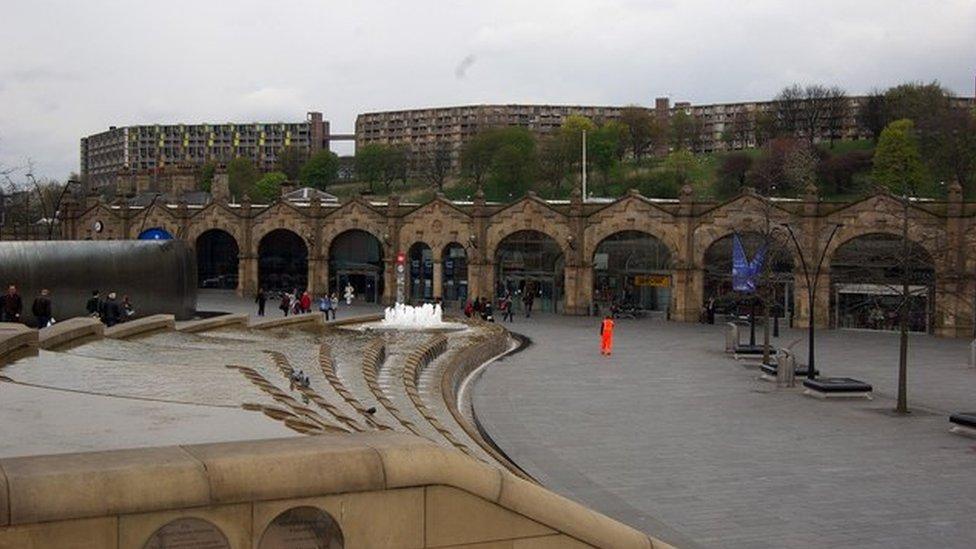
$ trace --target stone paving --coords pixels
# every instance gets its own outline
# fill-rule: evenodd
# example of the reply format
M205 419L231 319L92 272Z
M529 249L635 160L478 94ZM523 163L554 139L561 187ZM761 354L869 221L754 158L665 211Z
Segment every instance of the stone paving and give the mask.
M542 316L506 326L533 339L532 346L485 369L472 391L475 410L484 427L510 457L549 488L682 547L806 547L817 545L844 547L976 547L976 441L948 433L947 413L976 408L976 370L967 365L969 342L912 336L909 397L915 413L908 417L893 416L898 342L896 334L831 331L818 332L818 367L828 375L857 377L875 385L875 400L823 401L803 396L800 389L776 389L774 384L758 380L758 371L724 355L723 327L649 321L619 321L613 358L599 356L598 321L592 318ZM805 337L805 332L788 330L777 340L783 344ZM795 347L805 361L805 348L802 342Z

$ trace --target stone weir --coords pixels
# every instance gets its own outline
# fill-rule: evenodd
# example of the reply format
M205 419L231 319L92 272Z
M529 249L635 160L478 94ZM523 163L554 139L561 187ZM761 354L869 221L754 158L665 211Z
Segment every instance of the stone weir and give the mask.
M51 547L134 548L197 547L219 548L362 547L649 548L669 545L540 487L483 440L457 404L457 387L473 369L509 349L508 332L496 325L470 321L461 334L353 334L317 315L248 324L246 317L229 315L221 319L173 324L172 317L152 319L136 329L105 332L89 320L69 321L40 332L8 324L0 332L0 387L31 373L16 361L53 357L59 368L73 368L72 357L98 362L97 353L122 347L141 350L129 375L137 377L147 361L154 360L164 368L149 371L155 383L167 383L158 371L205 368L241 386L239 407L257 412L295 432L293 437L232 442L193 444L0 459L0 547ZM193 348L211 348L225 344L242 364L215 365L195 354ZM302 370L312 373L312 384L294 383ZM290 344L272 347L285 338Z

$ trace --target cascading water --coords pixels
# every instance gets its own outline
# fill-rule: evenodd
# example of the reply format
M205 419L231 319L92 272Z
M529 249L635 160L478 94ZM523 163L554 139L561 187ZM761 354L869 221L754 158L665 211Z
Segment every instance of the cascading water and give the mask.
M414 306L398 303L390 307L386 308L384 318L381 324L383 328L416 330L435 329L445 327L442 317L443 312L440 305L424 304L420 306Z

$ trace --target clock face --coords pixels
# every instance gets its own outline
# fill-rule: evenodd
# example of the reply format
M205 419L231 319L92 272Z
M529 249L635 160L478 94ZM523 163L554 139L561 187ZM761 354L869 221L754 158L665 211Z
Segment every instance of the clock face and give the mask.
M96 220L93 224L92 228L93 228L94 232L98 233L102 232L103 228L104 228L103 224L100 220Z

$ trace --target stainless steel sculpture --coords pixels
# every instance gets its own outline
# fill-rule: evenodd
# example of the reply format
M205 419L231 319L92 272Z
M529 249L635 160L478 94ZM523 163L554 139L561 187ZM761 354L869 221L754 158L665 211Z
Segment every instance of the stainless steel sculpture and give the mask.
M195 255L186 243L178 240L162 241L35 241L0 242L0 282L4 293L10 284L16 285L24 301L23 322L34 325L31 304L42 288L50 289L54 316L58 320L86 314L85 305L93 290L100 290L103 296L114 290L120 303L123 295L129 295L138 316L165 313L174 314L177 319L192 318L196 307L197 275Z

